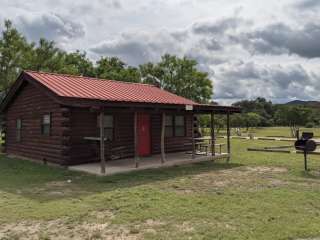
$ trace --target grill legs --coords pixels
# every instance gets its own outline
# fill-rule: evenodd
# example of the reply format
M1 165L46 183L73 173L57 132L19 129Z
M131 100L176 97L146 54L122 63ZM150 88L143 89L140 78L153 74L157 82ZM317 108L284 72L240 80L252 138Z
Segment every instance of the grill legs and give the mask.
M308 171L307 158L307 151L304 151L304 161L305 171Z

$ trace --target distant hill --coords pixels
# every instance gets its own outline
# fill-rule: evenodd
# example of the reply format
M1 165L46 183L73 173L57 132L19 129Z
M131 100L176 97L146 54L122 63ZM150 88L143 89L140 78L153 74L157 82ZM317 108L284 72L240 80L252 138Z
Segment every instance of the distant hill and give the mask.
M292 101L291 101L287 103L283 104L284 105L298 105L305 106L316 107L320 107L320 102L318 101L308 101L298 100L294 100Z

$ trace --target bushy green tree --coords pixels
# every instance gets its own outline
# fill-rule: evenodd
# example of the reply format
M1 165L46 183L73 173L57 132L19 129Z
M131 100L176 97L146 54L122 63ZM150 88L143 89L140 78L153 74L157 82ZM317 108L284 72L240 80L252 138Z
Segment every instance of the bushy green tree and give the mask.
M141 77L139 72L137 68L132 67L128 67L125 63L118 58L116 57L102 57L101 59L97 61L96 67L95 69L96 77L105 79L109 79L122 81L133 82L139 82L141 81Z
M4 25L4 29L1 36L0 41L0 84L1 90L6 94L11 85L16 79L19 73L24 67L26 64L26 57L30 52L32 47L26 40L13 26L11 21L6 20Z
M162 57L160 62L155 64L151 63L144 64L140 66L140 71L143 78L147 83L154 83L156 78L160 80L160 86L165 89L169 91L193 100L199 102L205 103L210 101L212 97L213 91L212 81L209 78L207 73L199 71L197 68L197 63L195 60L189 59L185 57L181 58L167 54Z
M246 122L245 119L244 114L233 114L232 116L231 114L230 123L231 127L237 128L241 128L246 126Z
M254 100L245 100L237 102L233 104L234 106L241 107L243 114L253 112L258 114L261 116L261 120L259 124L259 126L267 127L268 126L273 126L274 124L274 119L275 107L272 103L271 101L268 101L264 98L259 97Z
M259 114L252 112L248 113L247 112L244 116L244 120L246 125L246 127L248 131L250 127L255 127L259 126L259 125L261 122L262 118Z
M219 115L214 115L214 126L216 133L219 133L221 129L225 127L226 123L226 119L225 116ZM209 133L211 126L211 115L200 115L198 118L200 125L201 128L207 128Z
M85 52L81 53L78 49L76 52L65 54L64 59L64 66L62 71L65 73L90 77L95 77L95 70L92 61L88 59Z
M55 43L52 41L47 41L46 39L42 38L39 41L38 45L32 44L33 48L27 59L27 63L25 64L25 68L29 70L39 71L52 72L60 72L63 70L65 63L65 52L56 47Z
M79 51L68 53L58 48L55 42L41 38L38 43L28 42L23 35L15 29L10 21L5 21L5 28L0 39L0 91L6 93L21 71L22 70L31 70L49 72L63 73L79 75L131 82L136 82L155 83L155 78L160 80L160 85L165 89L174 93L196 101L206 103L210 101L212 96L212 83L207 74L198 70L196 61L185 57L181 58L167 54L162 57L160 63L149 63L139 66L139 68L128 66L117 57L102 57L95 63L88 59L85 53Z
M296 133L298 129L302 126L305 126L309 121L310 123L310 119L312 112L313 111L309 108L301 106L283 106L285 107L280 107L277 111L275 115L276 121L278 125L288 126L290 127L291 135L292 137L296 137Z

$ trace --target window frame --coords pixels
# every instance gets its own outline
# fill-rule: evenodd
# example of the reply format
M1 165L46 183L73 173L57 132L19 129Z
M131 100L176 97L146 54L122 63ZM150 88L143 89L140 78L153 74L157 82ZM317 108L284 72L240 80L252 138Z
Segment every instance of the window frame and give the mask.
M173 137L177 138L182 137L186 137L186 117L185 115L177 114L168 114L170 115L166 115L166 117L170 117L172 118L171 123L173 125L167 125L167 120L166 118L165 128L165 132L166 136L164 137L168 138ZM177 125L176 117L183 117L183 125ZM183 128L183 135L177 135L177 129L178 127ZM167 130L168 128L172 128L172 135L167 135Z
M46 114L42 114L41 121L41 135L44 136L51 136L52 124L52 114L50 113L44 113ZM45 123L45 117L48 116L49 116L49 123ZM45 127L48 127L48 132L45 132Z
M108 127L104 126L104 132L105 138L107 137L107 133L106 130L112 130L111 135L111 139L107 139L110 141L114 141L115 139L115 116L112 114L108 114L104 113L104 121L105 121L107 116L113 117L112 118L112 127ZM100 130L100 115L97 115L97 125ZM104 125L106 125L106 122L104 122Z
M177 137L186 137L186 119L185 115L175 115L174 118L174 136ZM183 119L183 125L177 125L177 121L176 118L178 117L182 117ZM182 128L183 130L183 135L177 135L177 128Z
M174 115L166 115L165 118L165 137L170 138L170 137L174 137ZM167 123L167 118L170 117L171 119L171 123L169 126ZM169 131L166 129L171 128L171 133L169 136L168 133Z
M17 118L16 121L16 140L17 142L21 142L22 140L22 120L21 118Z

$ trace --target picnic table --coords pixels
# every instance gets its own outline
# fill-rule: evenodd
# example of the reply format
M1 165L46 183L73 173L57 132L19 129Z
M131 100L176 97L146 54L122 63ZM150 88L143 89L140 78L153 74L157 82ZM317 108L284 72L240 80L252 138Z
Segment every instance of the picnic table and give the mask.
M206 153L207 156L208 154L209 147L211 147L211 142L212 140L210 136L206 136L204 137L198 137L194 138L195 142L196 149L200 150L204 149ZM221 155L222 151L222 147L226 145L227 144L221 143L214 143L215 147L219 147L219 152ZM192 145L192 143L188 144L186 145Z

